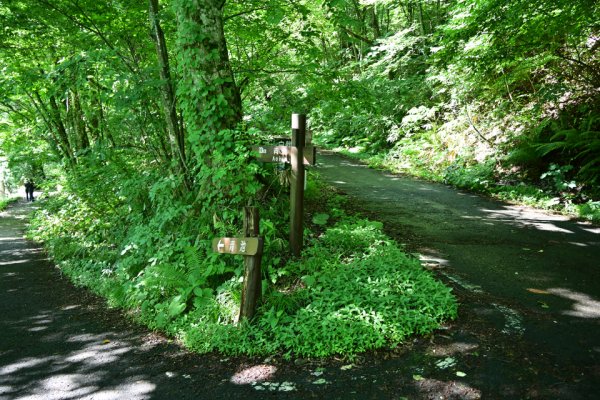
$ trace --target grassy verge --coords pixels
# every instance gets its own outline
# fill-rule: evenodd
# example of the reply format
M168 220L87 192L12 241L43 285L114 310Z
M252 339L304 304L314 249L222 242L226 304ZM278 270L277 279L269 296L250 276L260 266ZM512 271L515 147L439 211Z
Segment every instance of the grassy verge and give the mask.
M0 212L5 210L8 206L9 205L18 201L19 199L20 198L16 196L14 197L0 199Z
M600 201L588 200L584 202L576 203L569 198L569 194L541 188L532 184L522 183L506 183L494 170L494 160L490 160L486 163L472 165L464 167L451 166L441 169L425 163L401 160L379 154L374 156L364 152L349 151L345 149L340 148L333 150L344 155L364 162L372 168L383 169L396 173L401 173L436 182L442 182L463 189L483 194L505 201L530 206L596 222L600 222ZM555 183L560 185L560 181Z
M406 255L398 245L383 234L380 223L345 215L340 199L311 180L306 194L313 204L327 204L323 209L310 209L313 229L307 233L307 245L301 260L282 262L275 268L265 268L263 284L263 300L253 323L234 324L239 309L242 268L233 269L218 280L207 273L222 266L223 256L196 257L200 253L189 250L175 263L148 261L135 275L128 272L133 257L131 248L119 248L116 244L94 242L94 230L104 225L90 219L90 211L70 197L50 200L32 222L30 236L44 242L60 268L76 283L88 287L108 299L112 305L124 308L152 329L158 329L180 339L188 347L198 352L219 351L226 354L269 355L277 354L287 357L324 357L334 355L350 356L364 351L397 345L412 335L429 333L457 315L457 303L449 288L438 281L413 258ZM271 242L268 221L261 227L267 244ZM241 265L242 259L230 258Z

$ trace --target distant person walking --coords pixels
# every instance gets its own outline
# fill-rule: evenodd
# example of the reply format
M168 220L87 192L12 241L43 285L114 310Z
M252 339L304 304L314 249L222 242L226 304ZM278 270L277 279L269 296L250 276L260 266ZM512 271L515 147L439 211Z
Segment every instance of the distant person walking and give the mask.
M31 180L27 180L25 183L26 200L29 201L33 202L34 200L34 188L35 188L33 183Z

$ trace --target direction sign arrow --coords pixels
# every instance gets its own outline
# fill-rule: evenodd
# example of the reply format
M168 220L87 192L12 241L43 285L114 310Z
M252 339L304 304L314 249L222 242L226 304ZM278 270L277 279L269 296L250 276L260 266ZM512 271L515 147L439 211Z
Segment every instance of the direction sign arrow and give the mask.
M258 237L249 237L231 238L226 237L213 239L212 245L213 251L222 254L235 254L252 256L257 254L262 251L263 239Z

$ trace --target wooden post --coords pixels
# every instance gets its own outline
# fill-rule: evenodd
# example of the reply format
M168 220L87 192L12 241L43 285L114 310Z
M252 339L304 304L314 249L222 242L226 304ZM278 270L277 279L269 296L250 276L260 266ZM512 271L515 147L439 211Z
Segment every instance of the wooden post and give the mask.
M246 319L251 320L255 313L257 305L261 296L262 289L261 284L261 269L262 247L262 239L259 238L260 244L256 255L244 256L244 277L240 309L239 320ZM244 207L244 235L247 237L258 237L259 233L259 213L257 207Z
M291 205L290 214L290 246L291 252L294 257L299 257L301 253L303 245L303 213L304 209L303 205L305 176L304 159L305 134L306 130L306 116L302 114L292 114L292 141L290 162L291 164L291 193L290 201Z

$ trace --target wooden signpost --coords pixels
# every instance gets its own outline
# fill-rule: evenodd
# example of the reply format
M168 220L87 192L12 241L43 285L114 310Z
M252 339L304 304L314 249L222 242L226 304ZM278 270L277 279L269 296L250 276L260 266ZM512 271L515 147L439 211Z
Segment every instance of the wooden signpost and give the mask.
M304 153L306 126L306 116L302 114L292 114L292 119L291 123L292 131L292 141L290 162L291 166L290 193L290 248L291 252L294 257L299 257L301 253L303 244L304 186L305 182Z
M303 243L303 208L305 173L305 165L315 165L316 161L316 148L306 141L306 116L302 114L292 114L291 129L292 127L292 137L291 146L275 145L277 146L254 146L253 149L258 155L258 160L264 162L290 164L291 168L290 219L290 249L293 256L298 257L302 251Z
M293 256L300 257L303 245L303 228L305 169L305 165L314 165L316 161L316 147L306 143L306 116L302 114L292 114L292 140L290 146L279 145L275 146L254 146L253 150L258 154L258 160L265 162L290 164L291 168L290 250ZM261 293L261 263L263 244L263 240L259 235L259 216L258 209L254 207L244 207L244 237L225 237L212 239L212 251L222 254L244 255L244 277L240 309L239 320L250 319L254 316Z
M253 151L258 154L258 160L262 162L279 163L291 164L291 146L283 146L279 145L277 146L253 146ZM312 145L306 145L304 148L304 154L303 161L304 165L315 165L316 161L316 148Z
M239 317L238 320L247 319L251 319L254 315L261 293L261 264L263 244L263 239L259 236L259 213L257 207L245 207L244 212L244 233L245 237L235 238L230 238L226 237L214 239L212 243L213 251L222 254L229 254L244 255L244 277Z

